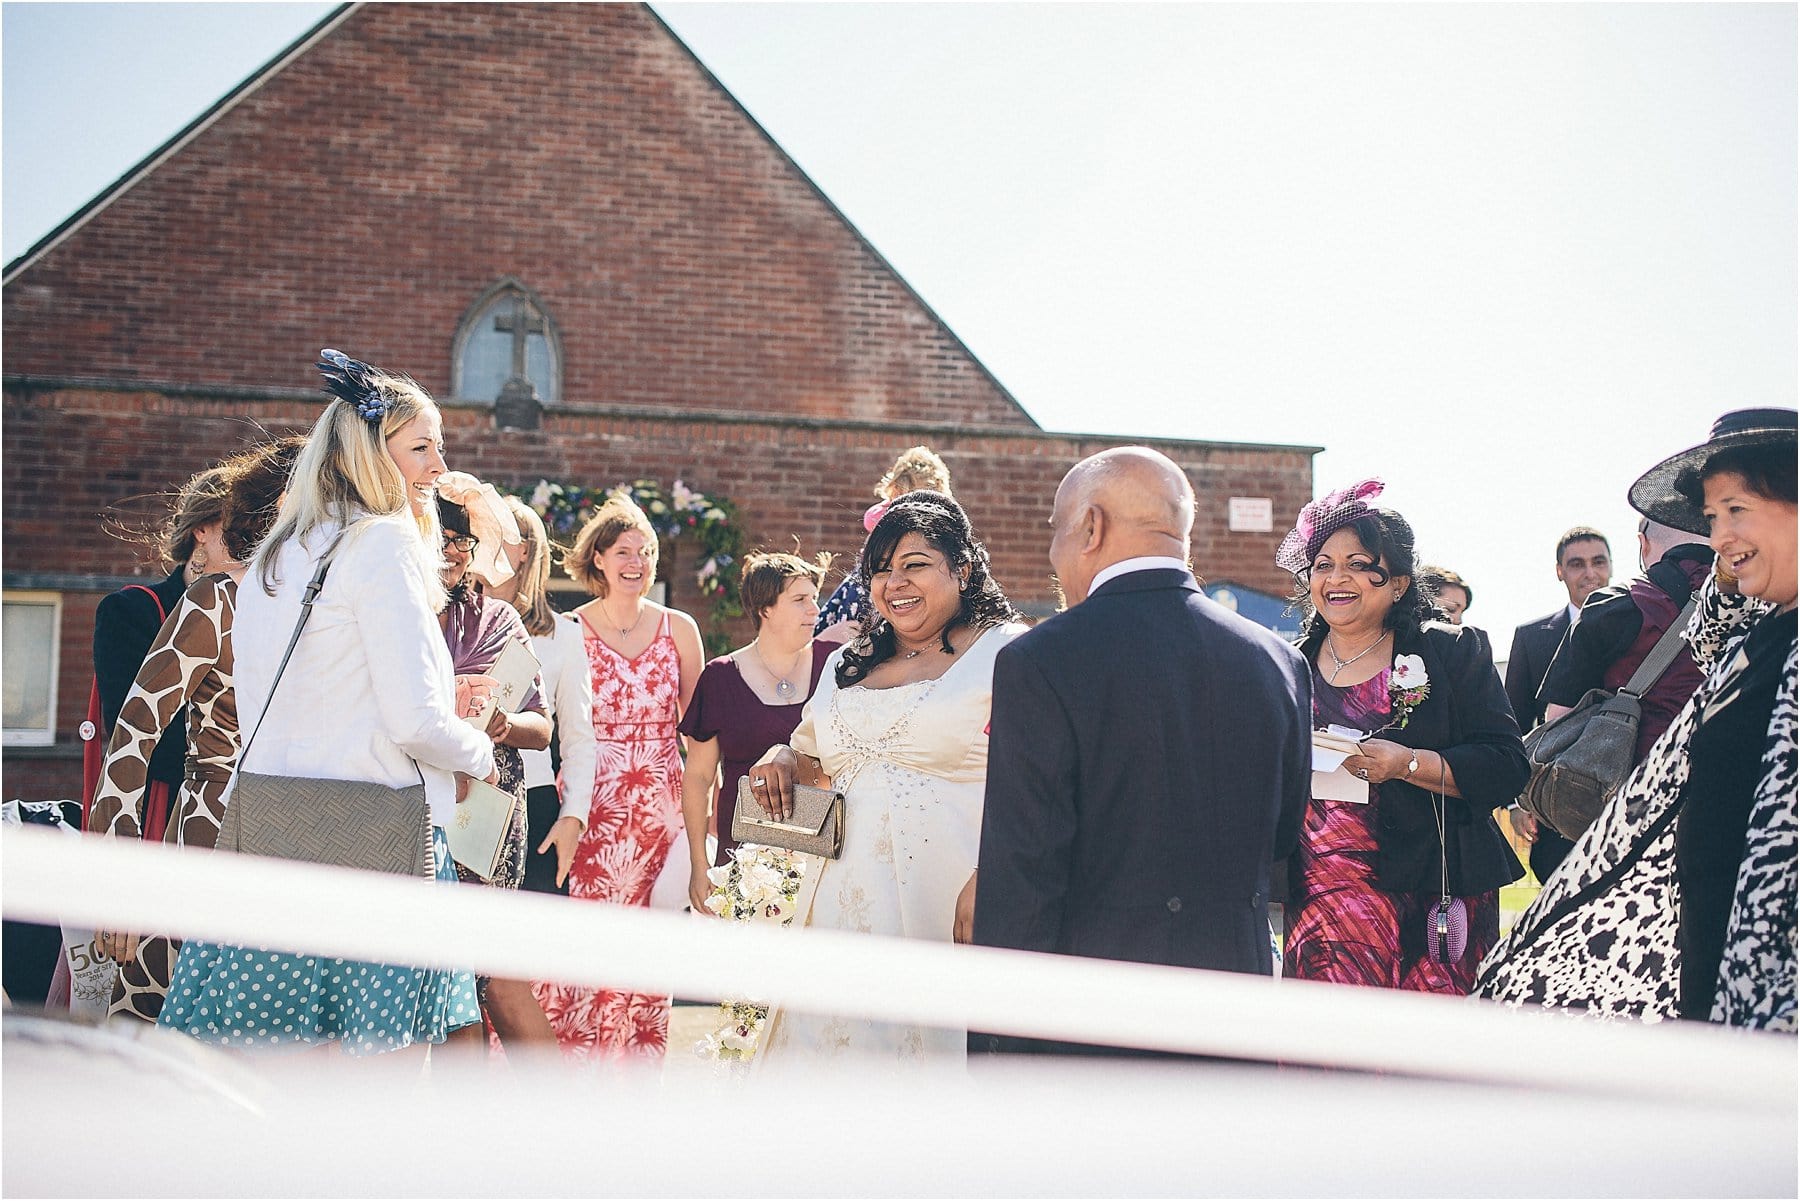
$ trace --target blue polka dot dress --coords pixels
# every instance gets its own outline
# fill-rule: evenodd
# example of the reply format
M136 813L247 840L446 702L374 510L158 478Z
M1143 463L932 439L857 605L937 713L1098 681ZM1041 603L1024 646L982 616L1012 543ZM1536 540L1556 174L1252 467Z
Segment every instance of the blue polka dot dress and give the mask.
M220 1046L251 1048L296 1048L340 1040L347 1055L367 1055L400 1049L416 1043L440 1043L452 1031L481 1020L473 974L299 955L190 940L184 943L158 1023ZM437 881L454 883L457 878L442 828L433 828L434 871Z

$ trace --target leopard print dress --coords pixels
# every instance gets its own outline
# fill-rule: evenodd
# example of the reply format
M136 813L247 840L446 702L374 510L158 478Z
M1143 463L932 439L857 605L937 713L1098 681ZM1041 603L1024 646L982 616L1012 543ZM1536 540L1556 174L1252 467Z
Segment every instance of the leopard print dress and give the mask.
M1474 994L1517 1007L1531 1005L1654 1021L1676 1017L1681 979L1677 938L1680 907L1675 865L1676 823L1690 764L1687 748L1708 703L1723 693L1741 669L1735 653L1767 606L1744 597L1721 595L1709 577L1686 633L1705 680L1595 821L1517 924L1481 965ZM1727 930L1711 1020L1733 1025L1793 1032L1796 1027L1796 712L1796 655L1790 647L1776 696Z
M188 707L187 766L166 840L187 847L214 848L225 808L221 799L239 751L239 735L232 676L231 628L237 585L229 575L213 574L196 581L163 625L142 664L114 726L89 825L109 836L139 837L150 756L162 734L184 704ZM136 962L120 966L107 1017L126 1016L154 1023L162 1009L180 942L152 934L141 941Z

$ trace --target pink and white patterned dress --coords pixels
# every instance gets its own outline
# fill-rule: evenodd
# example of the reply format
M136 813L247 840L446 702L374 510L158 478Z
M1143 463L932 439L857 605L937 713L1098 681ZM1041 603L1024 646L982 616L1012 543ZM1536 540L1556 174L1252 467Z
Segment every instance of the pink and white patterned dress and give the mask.
M590 814L569 875L569 896L645 907L682 824L681 805L682 770L677 732L681 686L679 653L665 612L656 639L629 661L609 646L583 621L584 644L593 685L596 770ZM533 987L566 1056L578 1059L662 1056L667 1044L670 997L542 982Z

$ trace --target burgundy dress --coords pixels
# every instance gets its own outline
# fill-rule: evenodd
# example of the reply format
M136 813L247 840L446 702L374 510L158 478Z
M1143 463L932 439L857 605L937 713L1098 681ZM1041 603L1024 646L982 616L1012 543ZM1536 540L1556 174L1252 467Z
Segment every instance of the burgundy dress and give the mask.
M1468 914L1468 943L1463 955L1455 964L1439 964L1426 954L1427 911L1439 901L1436 892L1386 892L1375 884L1380 802L1378 786L1367 804L1314 799L1307 806L1299 846L1291 863L1289 918L1283 974L1295 978L1461 995L1471 992L1478 964L1498 939L1498 892L1463 898ZM1390 714L1387 669L1362 684L1339 688L1329 685L1315 667L1313 679L1314 727L1333 724L1372 733L1387 724Z
M738 845L730 836L740 778L773 746L789 742L798 724L807 700L815 690L828 657L840 644L818 641L812 643L813 659L807 690L790 705L770 705L763 702L745 680L730 656L717 657L706 664L679 729L681 734L702 742L719 738L723 781L714 799L718 838L715 867L724 863L727 852Z

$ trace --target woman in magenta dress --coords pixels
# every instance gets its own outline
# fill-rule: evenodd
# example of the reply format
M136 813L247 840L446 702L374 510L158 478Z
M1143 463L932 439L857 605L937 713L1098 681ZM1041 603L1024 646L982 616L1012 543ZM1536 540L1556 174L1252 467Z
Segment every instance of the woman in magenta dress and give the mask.
M1290 861L1284 974L1302 979L1466 995L1482 957L1498 938L1498 889L1524 873L1491 815L1522 790L1528 770L1518 730L1486 646L1470 628L1447 625L1418 582L1413 531L1400 513L1370 505L1383 487L1370 480L1307 505L1277 553L1277 563L1300 579L1307 617L1300 648L1312 666L1315 728L1336 724L1367 735L1343 767L1369 785L1365 801L1314 798L1308 805L1298 849ZM1434 941L1440 908L1449 933Z
M701 913L713 887L707 876L708 868L723 864L737 844L730 835L740 779L770 747L788 743L836 643L813 639L824 566L786 553L756 553L745 558L739 595L757 633L752 642L706 664L680 728L689 749L682 801L690 858L689 901ZM716 816L717 849L710 861L706 853L709 805Z
M681 826L682 771L677 729L700 674L702 651L698 628L690 616L648 600L657 561L657 538L645 514L628 499L614 497L595 511L564 560L567 573L595 596L577 609L593 686L596 763L593 799L585 829L577 818L561 817L550 832L553 844L573 844L569 896L645 907ZM543 982L534 989L566 1055L579 1059L661 1055L666 1047L670 997Z

